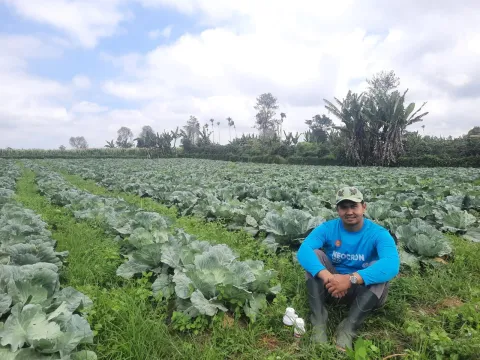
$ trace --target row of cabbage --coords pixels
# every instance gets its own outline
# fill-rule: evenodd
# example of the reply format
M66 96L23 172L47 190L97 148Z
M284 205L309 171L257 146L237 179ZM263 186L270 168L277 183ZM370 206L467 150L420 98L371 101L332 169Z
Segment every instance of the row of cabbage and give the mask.
M213 245L206 241L200 241L181 229L176 228L173 220L162 216L157 213L145 211L118 198L102 197L77 189L64 180L62 176L47 169L30 164L37 174L37 182L40 192L56 205L63 206L71 210L77 219L94 219L105 227L105 231L115 235L120 245L122 255L128 260L117 269L117 275L128 279L146 272L152 272L154 281L152 287L154 296L158 299L170 300L175 303L176 309L191 317L202 315L213 316L219 311L232 311L245 314L253 321L261 309L267 305L267 294L277 294L280 290L280 285L275 284L276 271L264 269L263 262L250 260L240 261L237 254L224 244Z
M452 250L445 232L459 234L472 241L480 241L477 216L480 209L480 175L477 169L416 169L323 167L246 164L233 164L203 160L179 159L144 160L82 160L62 161L48 164L95 181L106 188L134 193L140 196L151 197L169 206L176 206L182 215L194 215L210 220L223 220L230 229L242 229L256 235L260 230L268 233L264 242L274 250L279 245L298 244L315 226L336 216L334 201L335 190L345 185L356 185L361 189L367 202L366 216L386 227L397 237L401 251L406 250L410 256L402 252L403 257L411 261L416 259L450 255Z
M56 242L51 238L51 234L46 228L47 224L35 213L14 201L16 180L20 175L19 169L11 162L0 160L0 356L1 360L40 360L51 359L74 360L96 360L96 353L86 350L78 351L77 346L93 342L93 334L88 323L78 312L92 305L91 299L71 287L60 289L59 274L68 252L55 252Z

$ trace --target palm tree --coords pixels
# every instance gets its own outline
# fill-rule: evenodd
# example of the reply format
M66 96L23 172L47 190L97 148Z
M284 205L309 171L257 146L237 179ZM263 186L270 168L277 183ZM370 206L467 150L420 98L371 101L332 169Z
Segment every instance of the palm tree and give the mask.
M103 147L110 148L115 148L114 140L113 139L110 141L106 141L107 143L108 144Z
M220 131L219 127L220 125L220 121L217 121L217 125L219 134L218 133L219 137L219 145L221 140L220 139Z
M366 119L363 114L363 110L365 102L364 93L358 94L349 91L345 99L341 101L337 98L335 98L336 105L325 99L326 105L326 109L343 122L344 126L334 127L342 132L345 136L346 144L345 143L346 153L346 157L355 165L365 165L369 158L370 154L368 147L367 130L367 124Z
M286 117L286 114L282 112L280 115L281 118L277 131L279 135L280 140L281 138L282 130L282 126L283 122Z
M225 120L227 120L229 128L229 138L231 142L231 128L233 125L233 121L231 117L229 117Z
M214 133L214 120L212 117L209 121L211 122L212 134L212 142L213 144L215 140Z
M232 125L234 129L235 138L237 138L236 128L235 123L232 119L231 121Z
M176 143L177 139L181 137L181 135L179 131L179 129L178 125L175 131L176 132L171 131L171 134L173 141L174 139L174 143L173 147L176 152Z
M295 132L297 133L293 136L292 141L293 145L295 146L297 145L300 138L303 133Z
M420 113L426 103L414 112L415 104L411 102L408 106L404 106L407 90L401 95L399 91L387 92L378 91L365 97L363 93L359 95L349 91L345 99L341 101L335 98L336 104L325 100L327 109L345 125L333 128L341 131L345 139L346 158L355 165L365 165L372 164L384 166L396 162L397 158L404 152L403 139L407 127L421 120L428 112Z
M375 93L366 104L364 114L376 131L375 138L372 138L374 159L376 163L382 166L395 163L398 157L404 153L403 143L403 139L407 127L422 120L429 112L420 113L427 102L424 102L414 113L415 103L411 103L405 107L405 97L408 89L402 94L398 91L394 91L390 93L380 92Z
M199 138L198 145L201 146L210 145L211 143L210 136L211 132L207 131L209 130L209 126L208 123L205 123L202 128L202 131L199 132Z

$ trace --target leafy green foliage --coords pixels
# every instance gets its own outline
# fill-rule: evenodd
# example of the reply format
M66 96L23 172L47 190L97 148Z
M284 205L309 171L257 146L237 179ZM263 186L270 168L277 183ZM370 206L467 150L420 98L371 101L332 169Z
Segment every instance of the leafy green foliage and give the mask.
M462 237L473 242L480 242L480 229L478 228L471 228L473 229L468 229L466 233Z
M212 245L208 242L201 241L179 229L171 229L172 220L156 213L143 211L122 200L98 196L71 187L58 174L35 167L38 174L38 186L40 191L56 203L71 209L77 219L88 219L97 221L104 226L106 231L117 234L122 253L128 260L117 269L117 275L127 279L150 271L154 274L153 293L157 299L170 299L174 294L178 309L192 318L201 315L214 316L218 310L227 311L243 312L253 321L260 310L266 306L266 294L276 294L280 288L269 286L276 274L274 271L263 269L263 262L238 261L238 256L226 245Z
M126 282L120 280L121 288L114 284L98 287L94 277L82 284L92 284L81 288L95 300L95 310L89 310L89 319L96 327L96 350L101 358L153 358L160 357L176 359L195 358L260 358L271 359L296 357L301 358L344 359L348 356L338 352L333 345L313 347L306 336L298 345L292 346L292 332L281 326L281 317L286 306L293 305L302 316L309 316L303 271L292 259L291 251L282 251L273 257L243 232L227 232L218 221L211 223L185 216L175 221L202 239L218 243L224 241L241 254L241 259L251 258L264 260L266 268L273 268L278 271L283 290L256 318L256 323L245 326L243 319L221 311L213 318L204 314L193 318L180 311L175 312L180 318L170 319L167 309L175 304L151 302L150 281L155 275L144 274L143 278ZM369 169L364 173L360 169L344 168L284 167L215 163L207 162L216 165L207 170L189 173L189 177L201 178L206 171L210 178L202 192L194 192L199 199L204 193L220 194L239 178L255 184L258 191L273 181L284 184L293 180L284 186L290 189L292 200L299 204L302 198L313 197L318 198L318 206L311 200L308 207L323 213L334 214L330 196L335 186L333 178L345 179L351 171L364 187L368 206L382 199L392 203L391 210L404 216L398 226L407 224L418 215L422 206L422 220L438 229L442 226L434 211L444 213L455 210L444 208L441 201L451 194L469 194L476 199L474 183L475 171L442 170L416 169ZM480 270L477 244L464 241L459 237L448 234L447 238L454 244L455 255L446 266L423 268L421 274L404 274L392 281L388 301L384 308L368 319L362 335L379 349L378 359L400 352L404 359L450 358L450 355L437 355L435 342L416 341L433 326L445 330L453 341L460 339L454 331L456 324L461 329L464 323L452 321L473 316L459 308L451 307L451 321L435 308L447 297L457 297L466 303L474 304L479 295L477 275ZM105 188L95 187L93 181L81 181L78 177L71 176L67 178L81 188L110 197L119 196L150 211L159 211L170 216L175 213L175 208L168 209L151 199L118 192L109 193ZM460 358L476 358L476 338L468 338L468 334L459 344ZM47 220L53 224L67 223L72 229L79 225L105 226L100 222L81 222L77 224L66 221L68 209L61 209L63 216L59 222ZM329 334L333 335L336 324L346 312L335 307L329 322ZM162 162L152 161L146 166L158 175L163 174L169 166ZM142 182L142 188L168 188L173 180L164 179L160 182ZM416 319L422 327L411 336L403 332L404 324ZM184 330L197 334L208 327L208 332L194 337L189 334L180 334L170 331L181 323ZM114 161L110 170L119 176L135 167L124 168ZM175 186L182 187L184 182L182 172L175 163ZM127 250L128 236L120 236L118 244ZM268 200L267 198L243 198L237 202ZM114 231L110 236L97 236L101 243L118 233ZM137 178L141 178L146 172L139 167ZM176 297L170 286L170 300ZM229 171L215 172L217 166ZM194 168L198 164L192 163L186 168ZM92 258L97 250L92 245ZM107 162L100 161L98 165L103 167ZM251 176L259 176L258 181L252 180ZM94 263L87 268L97 269ZM83 173L95 171L86 168ZM475 216L475 209L468 210ZM280 211L284 204L274 210ZM76 245L72 242L72 252ZM301 210L311 211L299 206Z
M80 316L70 312L65 305L61 305L54 312L47 314L43 311L42 306L30 304L26 305L17 304L11 310L11 314L7 319L2 330L0 332L0 344L3 346L10 346L12 351L17 351L26 344L33 346L38 352L47 354L60 353L60 356L70 354L80 343L91 343L93 340L93 334L89 326L87 321Z
M304 238L308 232L318 226L326 220L320 216L314 217L305 211L291 208L284 208L282 212L272 211L267 213L261 224L260 229L265 231L271 235L270 239L284 245L288 245Z
M54 251L55 242L50 238L51 234L46 228L46 224L32 211L24 208L14 203L7 203L0 210L0 237L3 241L0 244L0 263L14 265L22 265L33 264L41 262L54 264L58 267L61 267L64 260L69 252L63 252L59 253Z
M464 232L471 226L476 222L476 217L472 215L465 211L454 211L449 213L443 217L442 221L444 225L441 230L443 230L455 233L458 232Z
M347 355L349 359L356 360L367 360L378 357L380 351L378 347L374 345L371 341L364 339L360 337L355 341L354 345L354 349L347 349Z
M349 90L344 100L335 99L335 103L325 100L327 110L342 122L343 126L337 127L344 136L344 145L346 156L353 165L363 165L374 164L383 166L396 163L398 157L404 153L402 138L408 126L421 121L428 112L421 112L426 103L422 104L415 112L415 102L407 105L405 96L408 90L401 94L398 90L394 90L398 85L398 81L390 81L396 77L393 72L376 74L369 82L370 88L367 93L356 94Z
M428 348L431 358L467 359L476 357L480 350L480 316L478 310L478 301L472 303L463 305L459 308L454 308L446 309L441 312L443 319L442 327L439 326L438 322L430 320L423 324L417 320L411 320L406 322L404 332L409 336L415 339L416 343L421 343Z
M405 245L406 248L412 252L422 256L431 257L450 255L452 253L452 249L446 237L432 226L420 219L413 219L409 225L402 225L397 229L396 234L401 243Z
M88 160L47 162L52 165L94 180L111 190L131 192L145 197L149 197L178 210L181 215L193 215L208 221L222 221L230 230L243 230L261 239L266 247L275 250L281 245L296 247L312 228L312 224L331 219L336 216L333 194L336 188L344 185L345 169L334 167L321 168L296 166L279 168L275 165L235 164L196 160L173 161L166 159L153 162L149 160L130 162L120 160L105 162ZM447 238L437 231L452 231L473 234L475 224L471 224L472 217L480 208L479 186L472 182L476 177L474 169L453 170L416 169L414 174L411 169L368 169L355 169L355 184L363 191L367 205L366 216L395 233L400 226L408 227L413 219L420 219L437 230L428 229L400 242L401 248L418 257L437 257L451 254ZM425 237L429 237L430 232L435 235L427 241ZM260 235L266 232L266 240Z
M24 208L13 200L13 193L7 192L15 187L15 180L20 174L12 163L7 163L5 168L0 168L0 174L5 178L10 177L14 181L3 181L2 185L10 187L1 193L6 195L0 205L0 343L0 354L3 359L74 359L84 355L90 359L96 359L96 355L89 351L74 353L78 345L93 342L93 334L87 321L76 312L92 306L92 301L85 295L70 287L60 290L59 270L69 252L55 252L55 241L51 239L51 234L46 228L47 224L31 210Z

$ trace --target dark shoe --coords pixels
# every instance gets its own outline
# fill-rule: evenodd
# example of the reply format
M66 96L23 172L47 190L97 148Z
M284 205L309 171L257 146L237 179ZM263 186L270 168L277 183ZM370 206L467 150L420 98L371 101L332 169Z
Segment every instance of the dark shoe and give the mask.
M354 299L347 318L342 321L337 328L336 344L338 348L343 349L349 348L352 349L353 340L357 331L363 323L366 318L376 306L379 300L377 296L365 287L365 290Z
M328 343L327 332L326 333L327 327L328 313L325 304L325 289L323 280L317 277L312 277L307 280L307 284L308 296L311 313L310 319L313 326L312 335L312 341L316 343Z

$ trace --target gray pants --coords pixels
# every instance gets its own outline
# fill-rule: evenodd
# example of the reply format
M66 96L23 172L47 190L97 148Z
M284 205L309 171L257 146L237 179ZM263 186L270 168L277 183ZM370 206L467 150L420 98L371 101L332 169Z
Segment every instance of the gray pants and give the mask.
M385 282L386 283L380 283L367 286L366 287L378 297L379 301L376 307L380 307L384 305L386 301L388 293L389 283ZM348 289L347 294L343 298L339 299L333 298L327 291L327 301L332 302L345 303L349 305L354 301L358 294L360 287L364 287L365 285L354 284ZM323 251L319 250L315 250L315 252L320 261L326 268L330 273L335 274L339 274L336 270L330 260ZM312 277L310 273L306 272L307 279Z

